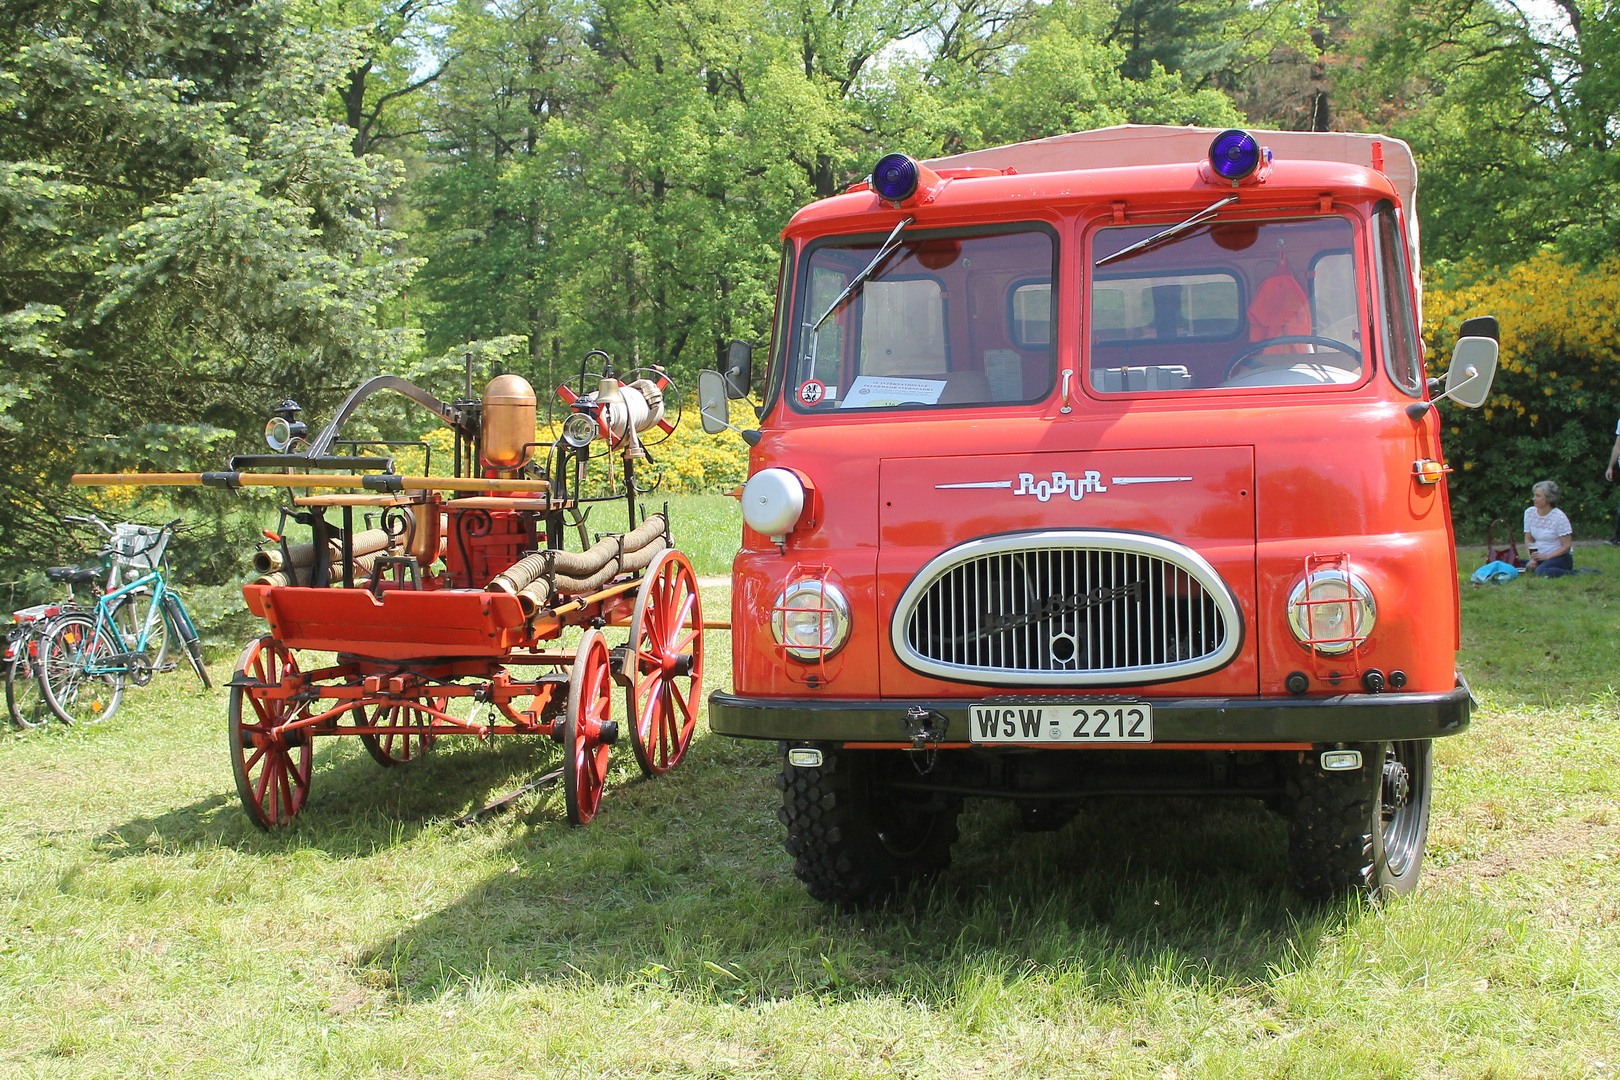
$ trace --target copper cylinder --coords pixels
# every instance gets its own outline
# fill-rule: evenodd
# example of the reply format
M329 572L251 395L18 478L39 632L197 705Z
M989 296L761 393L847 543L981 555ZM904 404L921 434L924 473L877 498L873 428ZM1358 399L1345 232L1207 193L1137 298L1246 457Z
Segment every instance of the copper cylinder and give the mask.
M407 535L407 553L423 567L431 565L439 556L441 533L440 529L441 517L438 497L429 495L422 503L408 508L413 520Z
M519 375L505 374L496 377L487 384L482 398L483 414L481 437L483 465L499 469L518 469L531 458L536 434L536 395L530 383Z

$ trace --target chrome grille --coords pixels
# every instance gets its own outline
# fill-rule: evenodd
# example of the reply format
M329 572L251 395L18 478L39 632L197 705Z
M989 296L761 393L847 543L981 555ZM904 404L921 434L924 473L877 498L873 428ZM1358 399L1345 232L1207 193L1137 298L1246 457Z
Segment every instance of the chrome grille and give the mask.
M1134 683L1185 678L1223 666L1236 654L1241 638L1241 616L1232 594L1207 561L1189 548L1157 537L1091 530L1051 530L994 537L962 544L931 561L908 586L897 605L892 641L901 660L922 673L963 681L1062 686Z

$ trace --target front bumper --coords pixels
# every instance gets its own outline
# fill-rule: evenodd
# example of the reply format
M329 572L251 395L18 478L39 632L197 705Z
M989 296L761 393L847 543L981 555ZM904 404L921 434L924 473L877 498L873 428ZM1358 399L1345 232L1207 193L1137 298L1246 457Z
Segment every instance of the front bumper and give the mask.
M1356 694L1303 698L1124 698L1100 695L1074 695L1101 704L1146 700L1152 704L1156 746L1353 742L1429 739L1457 734L1469 726L1472 700L1468 687L1460 682L1453 691L1437 694L1404 693ZM1071 698L991 695L976 698L863 700L746 697L717 691L709 697L709 727L716 733L734 737L793 741L911 745L907 710L918 706L948 720L941 744L968 745L968 707L976 703L1005 704Z

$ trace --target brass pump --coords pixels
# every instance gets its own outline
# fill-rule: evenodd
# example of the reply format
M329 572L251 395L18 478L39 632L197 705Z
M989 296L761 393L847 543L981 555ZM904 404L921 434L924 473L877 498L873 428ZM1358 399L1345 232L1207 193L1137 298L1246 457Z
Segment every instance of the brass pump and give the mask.
M519 375L503 374L491 380L486 386L482 399L481 457L484 465L503 470L516 470L527 464L533 455L536 436L537 398L531 384Z

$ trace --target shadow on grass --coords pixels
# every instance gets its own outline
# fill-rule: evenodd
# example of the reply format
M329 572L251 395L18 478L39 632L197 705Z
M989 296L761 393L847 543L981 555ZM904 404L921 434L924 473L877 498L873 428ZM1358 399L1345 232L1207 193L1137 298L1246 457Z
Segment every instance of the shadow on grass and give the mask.
M619 987L655 984L699 998L747 1005L808 994L848 998L882 992L941 1004L986 981L1085 985L1093 994L1130 993L1151 981L1204 986L1260 983L1310 960L1328 923L1346 918L1346 907L1313 909L1288 888L1284 824L1256 803L1119 799L1095 803L1058 833L1024 834L1010 806L970 802L952 869L937 882L877 911L844 911L812 902L792 876L775 817L774 748L710 740L698 743L691 762L662 780L609 792L600 817L586 830L520 821L503 829L512 870L483 879L460 898L364 953L359 964L385 970L404 1000L429 999L482 981L537 982L583 979Z
M337 857L362 856L409 841L424 828L491 801L553 765L558 749L545 739L504 739L492 747L459 737L442 738L430 753L405 767L380 768L353 737L318 740L309 799L299 816L287 826L266 833L251 823L237 796L228 759L219 761L219 793L158 815L136 817L103 833L94 840L97 850L108 858L147 854L155 849L167 851L224 847L253 852L309 847Z

